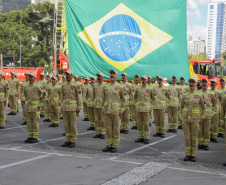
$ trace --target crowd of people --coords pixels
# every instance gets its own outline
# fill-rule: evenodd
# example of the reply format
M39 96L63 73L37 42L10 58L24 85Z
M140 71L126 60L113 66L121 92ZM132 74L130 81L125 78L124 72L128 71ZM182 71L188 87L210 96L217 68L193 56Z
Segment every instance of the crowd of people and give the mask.
M51 77L42 73L40 75L40 80L36 82L36 74L28 72L25 73L25 80L20 84L16 74L12 72L11 77L7 82L4 78L5 74L0 71L0 129L4 129L6 121L6 106L8 101L10 108L10 113L7 115L16 115L19 107L18 100L20 98L23 111L24 122L22 124L27 125L28 137L24 143L34 143L38 142L39 130L39 119L45 117L44 122L51 122L50 127L59 127L59 119L63 119L66 140L62 145L62 147L74 148L77 138L77 122L80 111L83 106L84 117L83 121L90 121L90 126L87 130L97 131L93 138L107 139L106 147L102 151L116 153L120 140L120 134L129 134L130 126L130 122L134 123L131 129L138 129L138 136L135 141L136 142L147 144L150 142L150 128L154 116L156 132L152 137L157 137L164 138L166 128L165 119L165 114L168 113L168 120L169 128L166 132L171 132L176 134L178 129L183 129L184 133L185 147L185 156L184 161L196 162L197 149L209 150L209 142L218 143L218 137L225 138L225 132L224 121L226 114L226 96L225 79L220 79L221 88L216 88L217 84L217 80L213 79L209 82L206 78L201 81L201 89L197 89L197 80L193 78L188 79L188 85L185 85L185 78L179 77L180 85L176 76L172 76L172 84L167 84L167 79L157 75L157 81L153 84L151 76L143 75L141 78L138 74L134 76L134 81L128 81L126 72L121 74L123 80L117 81L118 73L114 70L110 70L110 83L104 82L104 77L103 73L98 73L96 77L86 78L84 84L81 83L78 76L73 76L73 71L67 70L65 76L57 75Z

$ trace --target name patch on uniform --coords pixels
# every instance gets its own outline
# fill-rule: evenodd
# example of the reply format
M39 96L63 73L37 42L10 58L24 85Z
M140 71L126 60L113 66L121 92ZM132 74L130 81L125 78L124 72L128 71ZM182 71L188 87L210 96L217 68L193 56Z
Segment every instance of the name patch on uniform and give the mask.
M45 88L42 87L41 89L43 90Z
M162 89L162 92L165 92L165 89Z
M126 85L127 89L129 86L130 85Z
M4 84L1 83L0 85L2 86Z
M79 85L78 87L79 91L81 88Z
M36 88L34 86L33 91L36 91Z
M146 93L149 93L151 91L148 89L147 88Z
M215 95L218 95L220 93L216 92Z
M210 94L208 94L208 97L211 98L213 96Z
M187 88L184 89L187 90Z
M176 88L176 92L177 91L180 89Z
M197 99L200 97L197 95L195 95L194 98Z
M126 91L125 87L124 90L125 91Z
M74 86L71 86L72 91L74 88Z
M56 90L57 90L57 88L53 89Z
M117 90L120 88L116 87L113 89Z

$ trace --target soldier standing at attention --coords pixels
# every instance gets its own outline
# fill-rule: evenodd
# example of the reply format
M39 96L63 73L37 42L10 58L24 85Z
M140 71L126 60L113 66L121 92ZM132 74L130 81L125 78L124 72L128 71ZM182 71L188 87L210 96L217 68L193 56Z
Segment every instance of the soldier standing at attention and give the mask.
M150 134L150 129L149 125L150 119L150 114L152 111L152 105L154 97L153 90L153 88L149 86L148 87L147 81L148 83L148 77L145 75L141 77L142 81L142 86L137 87L134 96L134 101L136 104L136 115L138 127L139 137L135 142L143 142L146 144L150 143L149 142Z
M89 80L91 80L87 77L85 78L85 82L82 86L82 90L83 100L83 107L84 117L83 121L90 121L88 112L87 108L86 99L86 95L85 97L87 89L87 88L89 84Z
M118 76L117 72L115 70L111 70L109 71L110 75L110 80L111 82L104 87L104 101L103 99L104 104L103 109L105 116L106 135L107 137L107 145L103 152L109 152L109 151L113 153L117 152L117 148L119 144L120 140L120 117L122 117L123 112L125 109L125 105L126 101L122 85L116 82L116 80Z
M51 122L51 118L50 120L51 116L49 110L49 104L48 93L49 87L50 89L52 85L50 76L48 74L46 77L47 82L44 86L44 90L45 90L47 94L46 97L47 97L44 103L44 106L46 115L46 119L43 120L43 122Z
M122 85L124 90L124 94L126 99L125 110L123 113L121 123L120 129L120 133L128 134L129 130L130 122L130 112L131 104L133 101L132 85L127 81L127 77L128 77L127 73L122 73L121 75L123 80Z
M29 85L25 86L24 93L25 97L26 105L25 109L27 110L27 123L28 137L25 141L25 143L36 143L38 142L39 130L40 110L40 105L46 95L46 92L43 90L41 88L36 81L36 74L32 73L30 73L29 76Z
M158 84L159 85L153 88L154 94L154 100L155 98L154 105L154 109L153 111L154 115L154 119L156 127L156 134L152 135L155 137L160 137L164 138L165 136L165 112L167 104L167 99L170 101L171 98L170 93L168 88L163 85L163 78L159 76L157 80Z
M197 141L199 129L199 124L202 124L205 117L205 108L204 101L202 93L197 90L197 80L192 78L190 78L188 82L189 82L189 87L190 91L184 93L182 99L181 103L181 107L183 111L183 115L182 119L183 123L183 127L185 143L185 155L184 161L187 161L196 162L196 156L198 148L197 145Z
M215 96L217 103L217 108L216 112L212 118L211 121L211 132L210 130L211 136L210 141L216 143L218 143L217 136L219 132L220 132L222 127L221 128L220 118L219 120L220 112L220 108L222 104L222 100L223 98L222 94L220 90L216 89L217 81L214 79L212 79L211 82L211 90L209 90L215 94Z
M22 124L23 125L27 125L27 110L25 108L25 99L24 90L25 86L29 85L29 76L30 72L26 72L25 74L25 78L22 83L21 88L21 92L20 99L23 111L23 115L24 121Z
M16 74L13 72L11 72L11 77L8 81L9 89L9 99L10 113L7 115L16 115L17 113L17 97L19 96L20 84L19 80L16 78Z
M102 73L98 73L97 76L97 83L94 83L93 90L93 98L94 116L95 127L97 134L92 138L98 138L105 139L106 129L105 130L104 116L102 108L104 104L103 100L104 98L104 89L105 83L103 82L104 76Z
M222 125L224 129L224 130L226 130L225 126L226 116L226 95L224 95L222 105L220 117ZM226 166L226 162L222 164L224 165L222 166ZM226 131L225 131L225 135L226 135ZM226 138L225 141L226 143Z
M202 92L204 98L206 109L206 114L204 119L200 126L198 137L199 142L198 145L198 149L210 150L209 149L210 137L210 133L211 119L216 112L217 108L216 100L215 98L215 94L209 90L208 89L208 80L206 79L202 79L202 85L201 83L202 89L200 92Z
M38 83L42 90L44 90L44 86L45 86L47 82L44 78L45 76L44 72L43 72L41 73L40 74L40 81L39 79ZM40 105L40 111L41 115L40 113L40 118L44 118L45 117L45 113L44 104L45 99L42 99L42 101Z
M75 74L74 79L77 84L77 85L82 86L82 84L79 80L79 78L77 74L76 76Z
M179 87L176 83L177 82L177 78L178 77L174 76L172 78L172 85L168 86L171 95L171 99L168 101L169 105L167 108L168 117L169 129L166 131L169 132L177 133L178 123L178 109L180 108L181 98L181 91Z
M93 90L93 86L96 81L96 78L92 77L91 78L91 84L88 85L86 92L85 96L84 94L86 101L87 109L91 123L91 126L86 130L91 130L95 131L94 113L93 104L94 99L93 97L94 95Z
M62 107L64 124L66 139L65 143L61 146L63 147L67 147L71 148L75 147L75 141L76 143L78 133L77 132L77 122L78 116L82 107L82 93L80 88L79 90L75 82L73 82L73 71L67 69L66 74L66 78L67 82L62 86L62 97L63 105Z
M0 129L4 129L5 128L6 116L5 109L8 98L9 93L9 89L8 84L4 79L5 74L4 72L0 72Z
M62 86L63 82L61 79L61 75L59 74L56 75L56 76L58 80L57 85L58 85Z
M49 127L59 127L59 116L61 109L61 88L63 88L59 85L57 85L58 80L57 77L52 77L52 87L51 85L48 89L48 96L49 106L49 110L51 117L52 124L49 125Z
M136 107L135 102L132 102L132 115L133 127L130 129L137 129L137 125L136 114ZM140 78L140 76L139 75L135 75L135 82L132 87L132 92L134 97L134 94L137 87L141 86L140 82L139 84Z
M148 86L152 88L153 88L154 85L152 83L152 77L150 76L148 76ZM153 109L152 112L150 114L150 119L149 126L152 126L153 114Z
M20 82L19 82L19 93L18 93L18 96L16 97L16 104L17 104L17 112L19 112L19 101L18 100L19 99L19 95L21 90ZM17 73L15 73L15 77L16 77L16 79L18 79L18 76ZM18 80L18 81L20 81Z
M180 84L181 94L181 98L183 94L189 90L189 86L187 85L185 85L185 81L184 77L181 77L180 80ZM178 129L182 129L182 123L181 119L182 117L182 109L179 109L178 122Z

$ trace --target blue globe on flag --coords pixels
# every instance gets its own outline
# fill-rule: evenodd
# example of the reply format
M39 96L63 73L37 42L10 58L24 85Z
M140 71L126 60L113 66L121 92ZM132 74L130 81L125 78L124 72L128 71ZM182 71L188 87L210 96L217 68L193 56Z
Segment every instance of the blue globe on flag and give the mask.
M134 19L130 16L122 14L113 17L107 20L102 27L99 36L99 41L102 51L111 59L119 62L126 61L134 57L139 50L141 46L142 41L142 37L140 29L138 25Z

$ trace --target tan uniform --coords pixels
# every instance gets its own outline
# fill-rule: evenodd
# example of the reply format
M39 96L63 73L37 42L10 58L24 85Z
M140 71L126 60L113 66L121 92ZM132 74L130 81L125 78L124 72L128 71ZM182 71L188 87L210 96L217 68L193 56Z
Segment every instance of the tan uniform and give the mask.
M148 139L149 141L150 133L150 129L149 125L150 119L150 111L152 106L153 108L153 104L154 96L153 89L147 85L144 88L141 84L141 86L137 87L134 96L134 101L136 104L136 117L139 135L139 138L142 139Z
M41 115L45 115L45 108L44 107L45 99L42 99L42 101L40 105L41 107L40 106L40 111ZM46 80L39 80L38 82L39 86L43 89L41 90L45 90L44 87L46 86L47 82Z
M64 84L62 80L59 80L56 85L60 86L61 88L63 84ZM62 109L60 109L60 111L59 115L61 118L62 120L63 114Z
M198 136L199 145L201 145L208 146L208 145L210 141L210 133L211 119L214 114L216 114L217 106L215 96L215 94L209 90L202 90L199 92L202 92L204 99L206 107L206 112L205 117L203 121L200 125L200 128Z
M189 86L184 84L185 85L179 85L181 90L181 98L183 96L184 92L190 91L189 90ZM181 108L180 107L178 118L179 122L178 120L178 126L182 126L182 120L181 122L182 118L182 112L183 112Z
M221 87L217 89L222 92L222 96L224 97L224 96L226 93L226 87L222 88ZM221 124L221 129L220 133L221 133L223 137L225 133L225 130L222 126L222 122ZM222 104L223 102L223 98L222 99ZM220 108L221 110L222 105Z
M123 130L127 130L127 131L129 130L130 122L130 106L129 106L133 101L132 85L128 82L123 82L121 85L123 86L124 94L126 99L125 108L124 106L125 110L126 111L124 111L122 116L120 129Z
M168 99L171 99L169 89L167 87L163 86L162 87L156 86L157 87L153 87L154 95L155 99L154 101L154 105L153 109L155 125L156 125L156 130L157 134L164 134L165 132L165 110L167 106L167 103Z
M114 82L116 83L111 83L107 84L104 88L104 104L103 108L105 115L105 121L107 141L107 147L112 147L117 148L120 141L120 119L119 117L120 107L124 112L125 108L124 108L126 101L122 85L118 84L120 83Z
M221 92L217 89L213 90L209 90L215 94L215 96L217 104L216 114L212 117L211 122L211 132L210 130L211 135L211 139L217 139L217 136L219 132L220 132L222 128L219 117L221 104L222 102L223 97Z
M51 114L49 108L50 110L49 99L50 98L46 98L46 100L44 102L44 106L46 117L46 119L51 119L51 115L49 114ZM47 92L47 95L45 96L49 97L48 94L49 89L52 87L52 83L51 82L47 82L44 86L44 90Z
M62 96L63 106L62 104L63 115L64 125L66 138L66 142L76 142L78 133L77 132L77 119L78 115L76 114L76 110L81 110L82 106L82 95L81 88L80 88L72 81L68 82L66 82L62 87Z
M85 94L86 95L87 88L89 84L83 84L82 87L83 103L83 106L84 118L89 118L88 110L87 109L86 98Z
M89 84L86 91L86 94L84 95L86 100L87 109L91 124L91 127L94 128L95 126L94 115L93 100L93 95L94 97L93 90L93 85Z
M1 127L5 127L6 117L5 107L4 102L7 102L9 94L9 89L8 84L5 80L1 80L0 83L0 125Z
M225 126L226 124L225 125L226 119L226 95L224 95L222 103L222 105L220 117L222 126ZM226 134L226 128L225 130L225 136ZM226 143L226 139L225 137L225 141Z
M48 89L48 97L49 111L51 118L51 120L52 124L57 124L58 126L59 122L59 116L61 109L61 89L62 87L56 84L51 86Z
M26 123L27 121L27 110L25 108L25 99L24 90L27 85L29 85L29 81L27 81L25 80L27 79L23 80L21 87L21 92L20 99L23 111L24 122Z
M37 140L39 133L39 129L40 111L39 109L41 104L46 94L37 83L37 82L32 83L34 84L30 84L24 87L25 103L25 108L28 113L27 114L27 126L29 138L36 138Z
M14 78L13 80L11 77L8 81L9 87L9 99L10 111L14 113L18 112L17 111L17 97L19 94L20 87L20 83L18 79Z
M169 129L177 130L178 124L178 107L180 106L181 100L181 90L179 86L179 85L174 84L176 85L171 84L173 85L168 86L171 95L171 99L168 101L167 114L168 112L168 117Z
M135 102L132 102L132 116L133 126L137 126L136 113L136 106ZM141 84L137 83L139 84L133 84L132 88L133 96L134 96L135 91L137 87L141 86Z
M181 107L183 110L182 118L183 124L184 135L185 143L185 152L186 156L196 156L197 150L198 149L197 145L197 141L199 129L199 123L201 119L201 118L205 119L205 108L203 96L201 92L196 90L192 92L190 91L184 93L182 99L181 103Z
M151 111L149 118L150 116L150 125L152 123L153 117L153 109L152 112ZM153 85L152 83L147 85L152 88L154 87L154 84Z
M105 121L103 112L102 108L104 104L103 99L104 101L104 88L106 84L103 81L100 85L99 81L98 83L94 83L93 90L94 95L93 96L93 103L94 111L95 127L97 134L104 135L105 135L106 131L105 126L104 120Z

